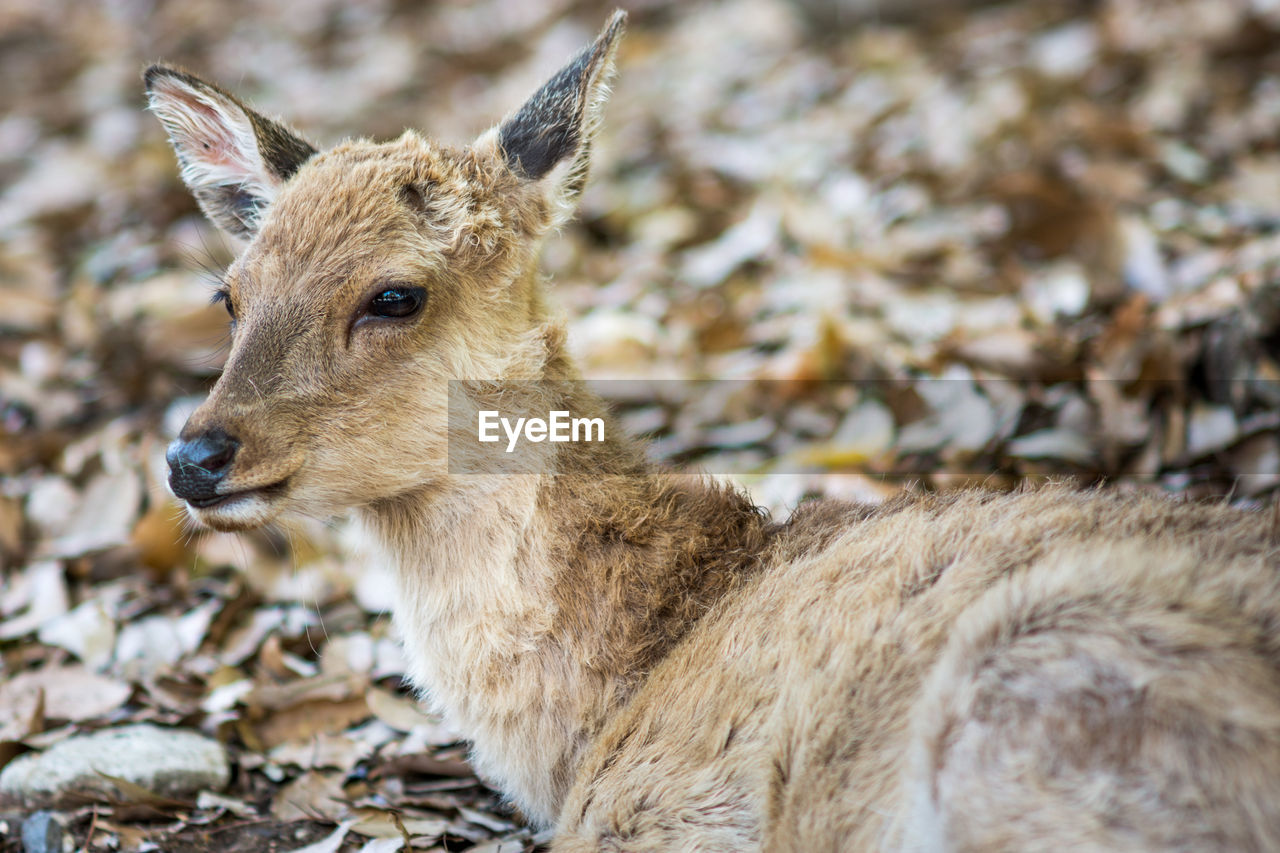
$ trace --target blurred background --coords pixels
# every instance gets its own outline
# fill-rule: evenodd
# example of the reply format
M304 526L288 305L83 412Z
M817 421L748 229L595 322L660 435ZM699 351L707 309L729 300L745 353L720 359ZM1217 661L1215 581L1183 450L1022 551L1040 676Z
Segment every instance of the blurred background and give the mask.
M775 512L819 493L876 501L905 488L1001 487L1053 478L1270 507L1280 476L1280 2L1265 0L635 0L594 165L579 217L548 245L543 262L589 378L713 380L704 394L620 400L627 426L655 437L654 458L733 475ZM214 278L238 248L202 221L156 120L144 112L140 70L154 60L185 65L326 146L351 135L390 139L408 127L463 145L515 106L598 30L616 3L591 0L304 0L300 2L0 0L0 762L110 724L151 721L214 735L231 762L230 784L215 799L151 794L144 780L93 805L60 805L59 825L89 849L163 842L166 849L289 849L328 836L331 850L360 849L397 820L413 823L424 846L520 850L535 842L469 773L455 739L404 700L384 582L350 554L343 525L293 525L241 538L191 533L164 487L163 448L211 385L226 353L225 309L209 304ZM0 812L0 850L11 851L31 809Z

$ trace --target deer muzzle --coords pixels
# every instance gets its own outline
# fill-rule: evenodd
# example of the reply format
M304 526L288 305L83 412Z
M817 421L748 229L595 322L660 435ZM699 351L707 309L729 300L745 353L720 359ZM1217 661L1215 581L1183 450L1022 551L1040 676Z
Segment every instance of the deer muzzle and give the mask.
M226 478L241 443L220 429L213 429L190 439L177 439L169 447L165 456L170 468L169 485L175 496L199 508L208 507L222 500L227 496L219 493L219 488Z

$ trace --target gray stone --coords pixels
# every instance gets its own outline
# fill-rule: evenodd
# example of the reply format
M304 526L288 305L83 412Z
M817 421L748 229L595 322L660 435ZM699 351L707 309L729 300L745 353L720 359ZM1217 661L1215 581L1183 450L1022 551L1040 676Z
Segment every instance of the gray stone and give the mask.
M175 798L189 798L200 790L222 790L229 782L229 764L222 744L194 732L141 724L70 737L39 753L23 754L0 770L0 796L16 799L28 804L53 803L68 797L128 801L134 798L128 787L124 791L114 780L118 779L160 795Z
M55 815L47 811L38 811L23 821L21 833L24 853L63 853L63 827Z

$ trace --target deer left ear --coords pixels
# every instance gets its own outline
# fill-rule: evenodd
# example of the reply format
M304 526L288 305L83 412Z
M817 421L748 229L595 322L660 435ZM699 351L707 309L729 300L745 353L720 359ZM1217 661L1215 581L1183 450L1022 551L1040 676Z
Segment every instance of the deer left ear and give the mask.
M589 163L590 147L609 89L616 49L625 24L626 12L617 10L592 45L584 49L540 88L526 103L479 139L476 147L495 147L509 169L521 179L542 185L553 212L553 225L559 225L571 215L585 183Z
M223 230L248 239L256 233L262 215L279 189L317 150L281 124L254 112L228 93L185 72L159 64L147 68L144 79L150 107L164 125L182 167L182 177L207 216Z

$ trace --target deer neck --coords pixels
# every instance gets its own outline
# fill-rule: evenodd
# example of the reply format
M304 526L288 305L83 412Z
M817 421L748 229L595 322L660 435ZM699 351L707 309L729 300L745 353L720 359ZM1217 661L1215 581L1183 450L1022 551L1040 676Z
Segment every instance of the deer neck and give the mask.
M639 451L609 419L605 443L585 453L562 453L553 473L450 476L429 488L363 510L364 521L395 571L399 586L395 620L404 638L412 679L435 709L474 745L473 762L479 774L506 793L533 822L551 825L573 779L581 754L611 713L626 701L636 685L709 607L749 578L760 564L768 536L764 519L741 495L690 476L660 474L648 468ZM591 400L580 398L558 404L590 408Z

